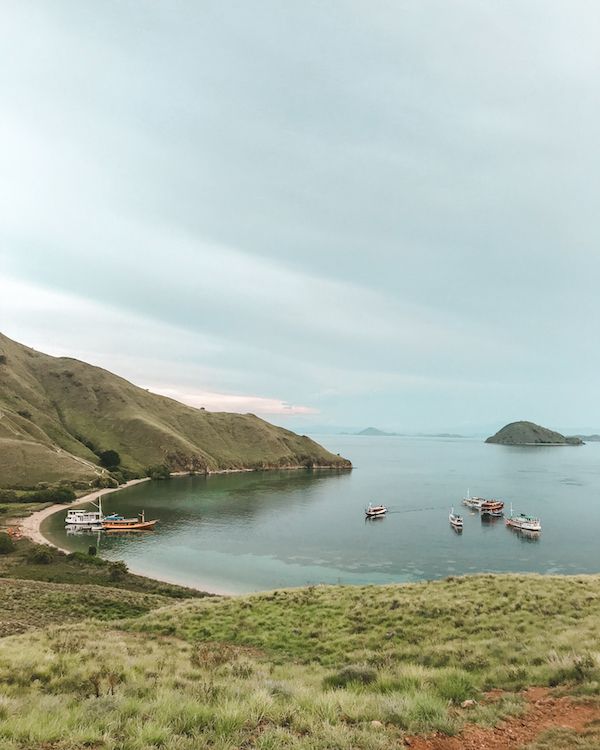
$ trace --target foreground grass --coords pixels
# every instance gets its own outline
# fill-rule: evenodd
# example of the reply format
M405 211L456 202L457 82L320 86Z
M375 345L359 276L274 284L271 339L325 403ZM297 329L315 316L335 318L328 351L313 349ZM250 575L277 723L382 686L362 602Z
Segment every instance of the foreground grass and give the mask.
M598 750L600 747L600 722L594 722L580 733L567 728L559 728L545 732L533 743L525 747L524 750Z
M129 625L132 629L177 636L190 641L221 640L267 650L276 662L283 663L291 659L338 669L349 664L365 664L378 670L407 664L436 669L450 667L465 670L480 689L520 690L528 685L554 685L572 680L578 683L600 679L594 663L600 629L600 578L596 576L561 577L480 575L426 583L397 586L317 587L260 594L239 599L221 599L190 602L152 614Z
M479 576L431 584L377 587L320 587L233 598L211 598L167 604L155 595L96 587L105 597L116 595L115 616L121 616L122 596L133 596L127 606L139 608L128 620L97 621L109 611L99 602L97 611L83 610L97 619L80 624L53 626L0 640L0 750L156 750L251 750L390 750L401 746L406 733L438 732L455 735L468 719L488 726L525 710L521 697L512 692L531 684L565 684L568 691L590 697L600 693L600 666L595 647L600 619L600 579L595 577ZM595 734L573 735L569 746L566 730L541 737L531 750L566 747L597 748ZM494 687L508 690L499 700L486 700L484 690ZM21 586L67 588L63 585L20 581ZM47 608L77 611L77 600ZM478 700L477 707L463 710L459 704L466 699ZM15 607L25 594L14 592ZM31 600L40 594L32 589Z
M21 748L65 748L101 747L110 750L147 750L160 747L169 750L256 748L271 750L282 748L390 750L399 745L406 731L416 732L434 729L453 734L462 722L457 712L449 708L445 690L457 675L450 670L401 669L387 675L398 682L393 689L370 688L355 682L336 689L328 687L324 668L294 664L276 665L257 650L220 644L192 644L174 638L148 637L107 630L92 624L55 629L0 641L0 747L4 750ZM502 715L520 709L517 701L509 699L495 709ZM371 725L371 721L382 721L382 727Z

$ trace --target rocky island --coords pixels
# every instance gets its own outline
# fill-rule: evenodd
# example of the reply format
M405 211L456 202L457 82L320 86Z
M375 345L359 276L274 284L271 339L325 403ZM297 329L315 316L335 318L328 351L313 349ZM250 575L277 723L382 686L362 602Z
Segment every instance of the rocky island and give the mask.
M583 445L584 443L579 437L575 436L570 437L528 421L517 421L506 425L494 435L487 438L485 442L493 444L524 446L529 445Z

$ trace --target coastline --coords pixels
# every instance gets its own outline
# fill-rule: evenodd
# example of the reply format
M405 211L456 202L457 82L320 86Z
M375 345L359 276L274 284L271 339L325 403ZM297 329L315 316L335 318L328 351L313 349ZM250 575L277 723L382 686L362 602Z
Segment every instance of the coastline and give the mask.
M115 488L105 488L97 490L74 500L70 503L58 504L54 504L39 511L34 512L29 516L18 520L14 524L19 526L23 534L32 541L38 544L46 544L52 546L69 555L70 551L60 547L48 539L42 534L40 529L42 521L55 513L78 505L96 501L101 496L119 491L127 488L151 480L147 477L131 480Z
M73 551L61 547L43 535L41 531L41 525L44 520L53 514L78 505L96 501L99 496L119 491L150 480L150 476L131 480L115 488L103 488L87 494L69 503L52 505L39 511L34 512L28 517L15 519L14 525L19 527L23 535L35 543L52 546L65 554L69 554ZM127 565L132 574L166 583L183 586L217 596L235 596L240 595L233 592L222 589L211 584L203 585L201 581L194 584L184 583L159 573L151 572ZM183 474L173 474L173 476L183 476Z

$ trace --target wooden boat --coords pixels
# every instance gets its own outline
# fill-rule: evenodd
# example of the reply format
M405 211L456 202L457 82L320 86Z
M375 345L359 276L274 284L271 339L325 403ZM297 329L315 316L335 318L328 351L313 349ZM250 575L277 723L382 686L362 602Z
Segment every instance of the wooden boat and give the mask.
M480 507L480 511L482 516L501 517L504 512L504 502L495 500L485 500Z
M145 513L143 510L136 518L122 518L111 520L106 519L102 521L102 528L106 531L137 531L153 529L157 522L157 519L147 521L145 518Z
M511 504L511 515L506 520L506 526L515 529L526 532L541 532L541 520L538 518L521 513L521 514L514 516Z
M459 530L463 530L463 520L462 516L454 513L454 509L452 506L449 516L449 522L454 529Z
M382 516L386 514L388 510L386 506L382 505L372 505L370 502L369 505L365 510L365 515L369 518L378 517Z
M480 512L484 515L488 515L497 517L503 515L504 503L503 501L474 496L470 496L468 492L466 497L463 500L463 504L472 509Z

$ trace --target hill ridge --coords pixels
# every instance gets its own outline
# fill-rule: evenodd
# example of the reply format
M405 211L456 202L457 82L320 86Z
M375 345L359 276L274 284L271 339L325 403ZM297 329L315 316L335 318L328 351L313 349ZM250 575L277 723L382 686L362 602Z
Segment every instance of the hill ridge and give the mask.
M127 478L141 475L149 465L165 464L171 471L193 471L203 473L223 470L316 467L347 469L351 467L350 461L331 453L310 438L271 424L254 415L207 411L188 406L168 397L152 393L103 368L69 357L53 357L18 343L0 333L0 487L31 487L41 482L57 482L63 480L84 486L108 479L108 472L99 465L98 452L115 450L121 458L120 472Z

